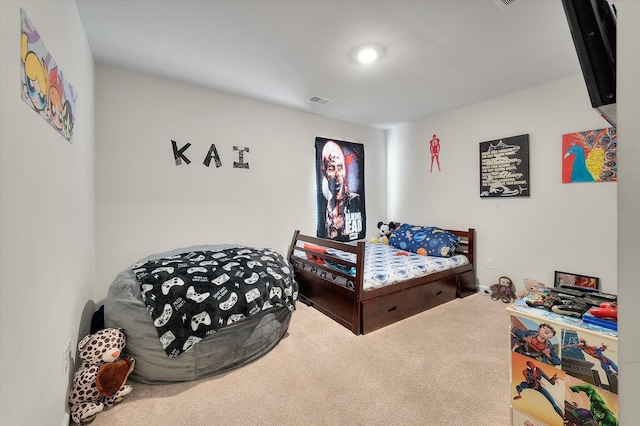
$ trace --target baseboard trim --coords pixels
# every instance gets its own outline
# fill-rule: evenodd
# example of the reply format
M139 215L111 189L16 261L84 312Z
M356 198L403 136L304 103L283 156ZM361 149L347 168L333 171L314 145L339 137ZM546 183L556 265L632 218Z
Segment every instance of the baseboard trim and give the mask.
M478 287L478 293L485 295L489 295L491 292L489 288L489 286L480 284Z

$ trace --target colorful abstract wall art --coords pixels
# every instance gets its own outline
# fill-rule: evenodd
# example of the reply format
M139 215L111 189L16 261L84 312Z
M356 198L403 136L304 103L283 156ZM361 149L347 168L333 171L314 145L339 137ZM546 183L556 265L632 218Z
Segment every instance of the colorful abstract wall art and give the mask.
M610 182L617 181L617 142L616 127L565 134L562 137L562 183L586 182Z
M77 92L65 78L62 72L47 49L38 32L24 10L21 9L21 91L22 99L68 141L72 142L73 133L76 115Z

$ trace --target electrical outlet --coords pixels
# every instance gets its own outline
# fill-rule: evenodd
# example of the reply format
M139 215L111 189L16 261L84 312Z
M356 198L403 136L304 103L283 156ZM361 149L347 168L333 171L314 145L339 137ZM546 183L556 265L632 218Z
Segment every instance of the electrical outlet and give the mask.
M71 338L69 338L69 339L63 353L64 369L64 374L68 374L70 366L71 358Z
M486 261L486 268L491 270L494 269L494 259L490 258L487 258Z

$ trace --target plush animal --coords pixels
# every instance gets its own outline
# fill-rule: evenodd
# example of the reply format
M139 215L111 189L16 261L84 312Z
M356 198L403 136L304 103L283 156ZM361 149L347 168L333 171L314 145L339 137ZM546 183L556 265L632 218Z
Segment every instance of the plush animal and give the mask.
M393 222L389 222L388 224L382 222L378 222L377 226L379 231L379 236L375 237L370 240L373 243L377 243L388 244L388 240L390 235L393 231L399 227L399 225Z
M523 280L525 289L517 293L517 297L521 299L531 294L535 294L539 293L542 289L546 287L545 284L539 282L539 281L528 279Z
M516 291L515 286L510 278L503 276L498 279L498 284L491 285L489 288L491 292L491 296L492 300L501 300L505 303L516 300Z
M134 368L135 360L129 357L119 358L126 343L126 338L121 328L105 328L83 338L78 345L78 355L82 362L82 366L75 372L71 391L68 398L72 420L77 424L85 424L91 422L105 407L109 407L121 401L123 397L131 392L132 387L126 384L127 378Z

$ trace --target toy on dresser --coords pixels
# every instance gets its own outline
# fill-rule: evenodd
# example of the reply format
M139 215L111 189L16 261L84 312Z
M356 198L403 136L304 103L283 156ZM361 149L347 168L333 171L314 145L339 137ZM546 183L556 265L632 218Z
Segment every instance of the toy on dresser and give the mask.
M126 339L122 329L106 328L84 337L78 345L78 355L82 361L82 365L79 370L75 372L71 391L68 398L72 420L77 424L85 424L91 422L105 408L121 401L123 397L130 393L132 389L126 382L129 375L135 367L135 359L128 357L119 358L126 343Z
M523 282L524 286L524 290L517 293L517 298L522 299L529 295L538 295L542 291L543 291L546 286L542 283L536 280L530 279L524 279Z
M617 295L603 293L596 289L586 288L568 285L562 285L550 288L541 286L534 289L530 286L531 282L525 281L525 292L518 293L529 307L544 308L557 314L581 318L584 322L597 325L608 329L617 330Z

